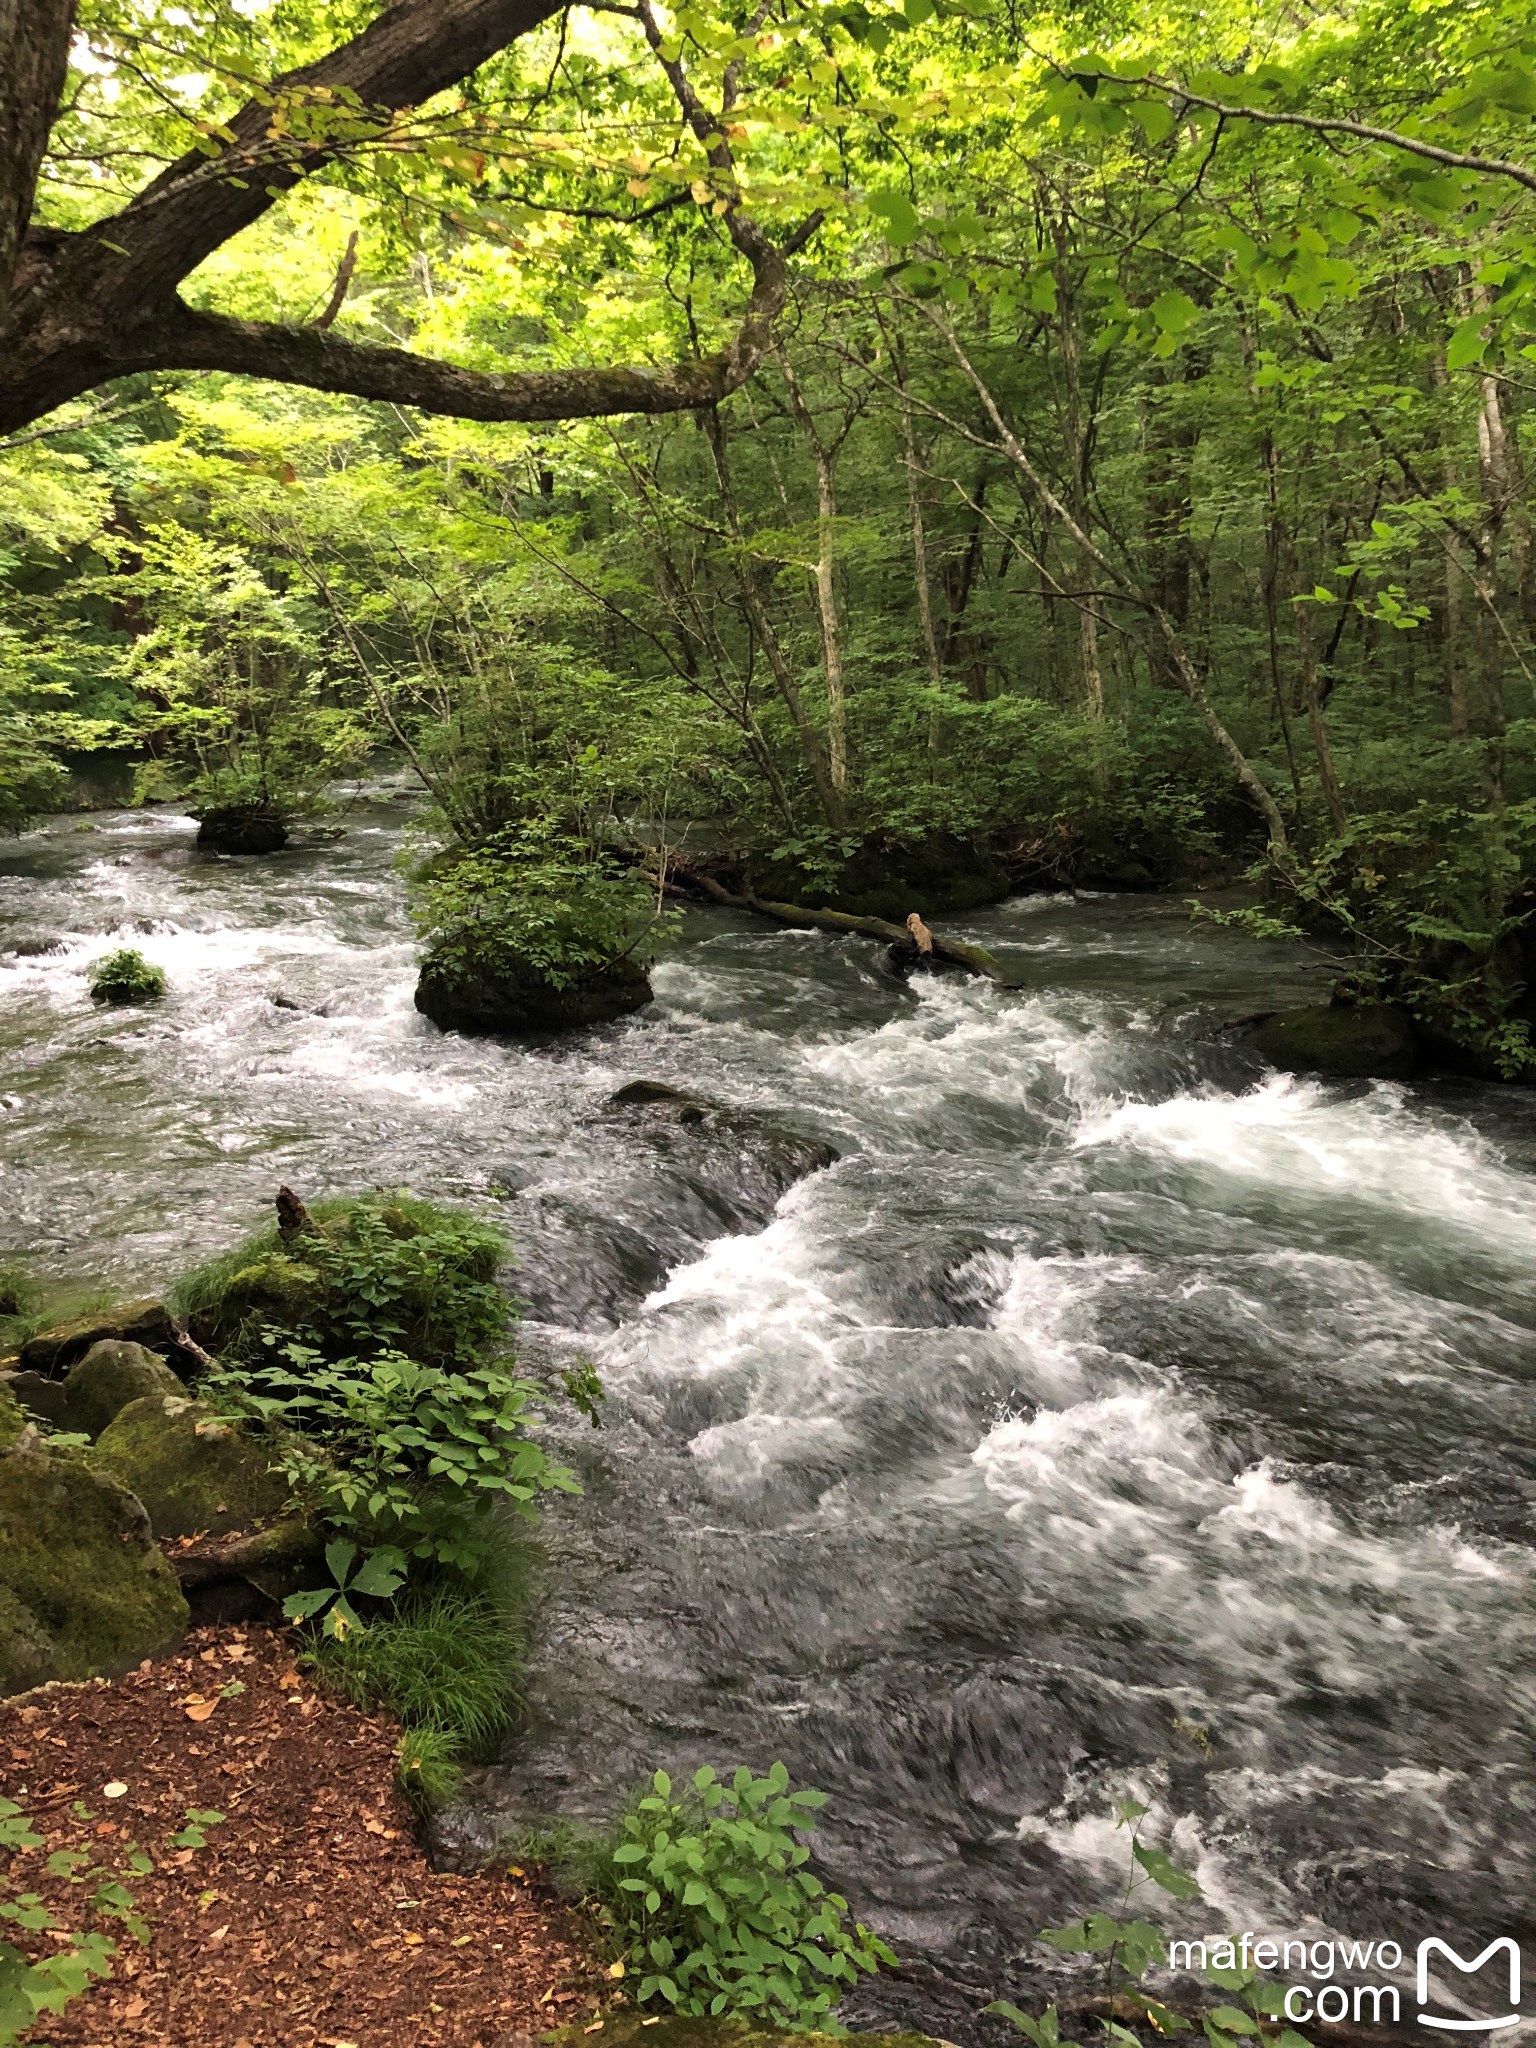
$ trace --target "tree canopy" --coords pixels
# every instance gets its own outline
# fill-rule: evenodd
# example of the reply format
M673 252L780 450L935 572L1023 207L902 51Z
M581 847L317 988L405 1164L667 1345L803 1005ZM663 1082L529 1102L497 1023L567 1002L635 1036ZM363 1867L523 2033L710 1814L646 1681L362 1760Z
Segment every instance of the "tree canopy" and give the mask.
M1536 26L1508 1L1138 8L969 0L547 7L537 0L405 0L389 9L288 0L89 0L77 10L0 0L0 527L7 573L0 680L6 816L21 820L89 748L134 759L142 787L302 810L340 769L380 742L413 761L455 843L519 876L567 875L573 903L632 883L655 849L706 821L753 877L852 902L860 861L1044 879L1178 881L1259 861L1276 915L1348 944L1358 985L1393 992L1505 1072L1530 1060L1535 596L1525 444L1536 361ZM463 911L439 873L427 921Z

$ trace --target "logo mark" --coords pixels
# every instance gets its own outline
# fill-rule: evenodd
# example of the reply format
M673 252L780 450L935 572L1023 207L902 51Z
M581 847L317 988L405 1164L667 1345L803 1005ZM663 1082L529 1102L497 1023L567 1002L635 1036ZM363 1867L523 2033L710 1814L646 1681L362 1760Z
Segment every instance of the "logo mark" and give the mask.
M1425 2010L1429 1995L1429 1959L1436 1952L1458 1971L1468 1975L1474 1974L1501 1952L1508 1953L1508 2002L1513 2007L1518 2007L1521 1995L1520 1974L1520 1951L1514 1940L1508 1937L1495 1939L1474 1959L1468 1962L1439 1937L1431 1937L1419 1942L1416 1981L1419 2025L1458 2032L1497 2030L1518 2025L1520 2016L1517 2010L1496 2018L1462 2019L1441 2017Z

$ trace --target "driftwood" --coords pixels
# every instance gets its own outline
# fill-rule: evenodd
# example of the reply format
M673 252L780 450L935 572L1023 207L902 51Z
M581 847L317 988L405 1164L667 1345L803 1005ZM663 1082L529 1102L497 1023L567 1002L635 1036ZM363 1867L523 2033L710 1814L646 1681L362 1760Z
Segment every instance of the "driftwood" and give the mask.
M745 910L793 928L816 929L880 940L914 959L934 958L1006 987L1012 985L999 962L984 949L934 933L914 911L904 927L879 918L858 916L763 899L753 893L733 894L710 875L694 869L674 869L683 879L703 890L711 899L733 908Z
M275 1202L280 1240L285 1245L290 1243L298 1236L312 1229L310 1216L302 1200L287 1185L281 1185L277 1191Z

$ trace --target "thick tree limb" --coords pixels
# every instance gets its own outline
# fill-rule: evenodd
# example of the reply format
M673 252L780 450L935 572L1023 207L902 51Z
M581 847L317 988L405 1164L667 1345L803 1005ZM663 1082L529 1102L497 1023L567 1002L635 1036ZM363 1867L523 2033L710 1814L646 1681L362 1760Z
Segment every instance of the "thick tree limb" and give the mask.
M877 939L915 954L927 954L962 968L979 977L1007 986L1011 985L999 962L986 950L935 933L918 919L918 926L929 942L926 948L912 925L915 912L904 926L874 917L865 917L762 899L754 893L734 894L707 873L674 867L674 871L722 905L751 912L792 928L813 929Z
M559 0L398 0L352 41L274 82L229 122L225 146L212 157L193 152L169 167L118 213L78 234L33 226L21 239L9 304L5 234L20 235L62 80L68 45L68 8L39 0L0 0L0 434L24 427L67 400L123 375L163 369L223 370L486 421L530 421L711 407L746 381L765 351L786 287L785 255L732 200L720 222L753 271L754 287L737 333L717 355L684 364L490 375L394 349L364 347L331 334L327 321L299 329L234 319L187 307L176 288L208 255L267 211L287 190L344 151L385 137L395 116L472 73L496 52L559 12ZM711 135L710 164L728 179L730 150L679 66L664 65L694 132ZM314 122L273 119L298 107L342 116Z

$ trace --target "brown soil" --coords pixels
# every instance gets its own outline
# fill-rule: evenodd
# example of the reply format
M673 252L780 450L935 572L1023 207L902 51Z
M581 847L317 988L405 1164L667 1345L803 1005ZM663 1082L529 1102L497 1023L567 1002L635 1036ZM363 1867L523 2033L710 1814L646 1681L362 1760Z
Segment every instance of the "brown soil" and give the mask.
M398 1728L317 1691L294 1666L290 1638L252 1626L204 1630L190 1635L179 1654L114 1681L48 1689L0 1706L0 1787L30 1815L45 1847L16 1857L10 1873L19 1888L39 1891L62 1927L103 1926L120 1942L113 1978L35 2026L30 2041L84 2048L482 2048L592 2014L607 1986L574 1921L520 1871L467 1878L433 1873L414 1838L412 1814L393 1782ZM99 1878L72 1885L44 1870L53 1851L88 1849L95 1865L122 1871L134 1844L154 1857L154 1872L127 1880L150 1932L146 1948L115 1923L90 1919L84 1904ZM191 1808L223 1813L201 1847L171 1847Z

